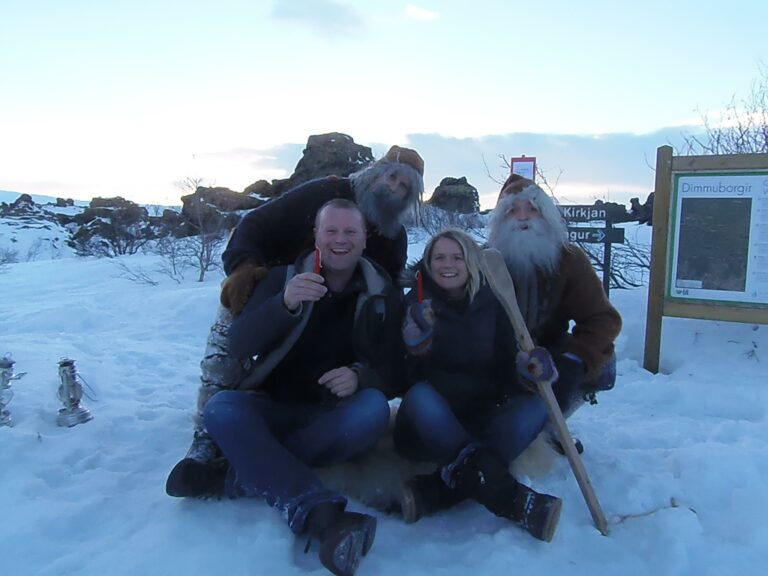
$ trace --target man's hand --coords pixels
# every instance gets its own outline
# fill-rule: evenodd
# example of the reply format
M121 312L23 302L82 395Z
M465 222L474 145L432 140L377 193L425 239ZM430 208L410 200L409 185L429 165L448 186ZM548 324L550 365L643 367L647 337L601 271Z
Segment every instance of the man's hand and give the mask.
M533 392L537 392L537 383L542 382L550 382L558 379L558 372L552 357L548 350L542 347L535 347L530 352L518 351L516 358L516 366L518 374L520 377L520 383L527 389Z
M358 387L358 376L355 371L347 367L339 367L331 370L325 373L319 378L318 383L326 387L333 394L341 398L348 397L355 393Z
M283 295L283 300L285 305L288 310L293 312L297 310L302 302L309 301L319 301L327 292L324 279L321 275L309 272L296 275L289 280L285 287Z
M232 272L223 282L220 297L220 301L223 306L227 308L236 316L242 311L255 287L261 280L267 276L268 269L252 261L244 261L236 268Z

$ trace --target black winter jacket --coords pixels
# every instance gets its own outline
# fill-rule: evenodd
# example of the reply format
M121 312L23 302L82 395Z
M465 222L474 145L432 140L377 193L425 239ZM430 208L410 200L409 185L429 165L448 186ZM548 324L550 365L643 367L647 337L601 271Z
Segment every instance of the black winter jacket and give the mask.
M316 211L330 199L342 198L356 202L350 179L330 176L308 181L271 200L249 212L236 227L222 256L225 270L228 275L244 260L251 259L264 266L271 267L292 264L297 257L314 246L313 230ZM407 237L405 228L401 227L396 237L392 239L383 236L369 223L367 245L364 255L378 264L396 281L404 268L407 258Z
M257 357L250 372L239 385L240 389L257 389L285 357L302 334L313 311L313 303L304 302L298 314L288 312L283 303L283 288L291 276L314 269L314 253L300 258L295 266L273 268L262 282L258 284L242 313L235 318L229 329L230 353L238 358ZM366 288L357 295L353 327L354 367L358 373L358 388L378 388L390 399L399 393L403 385L403 348L399 330L402 313L401 291L394 287L386 273L374 263L362 257L359 263ZM298 403L302 398L292 398Z
M424 268L423 263L418 263L415 268L421 272L424 284L424 298L431 300L435 318L432 342L429 352L424 356L409 356L407 360L407 378L409 386L421 381L429 382L449 403L453 411L459 416L470 416L476 412L501 403L512 393L519 393L524 390L517 384L515 367L516 345L511 325L505 313L487 284L483 284L471 303L466 297L458 301L449 299L445 291L434 283ZM417 294L415 288L406 295L406 306L416 302Z

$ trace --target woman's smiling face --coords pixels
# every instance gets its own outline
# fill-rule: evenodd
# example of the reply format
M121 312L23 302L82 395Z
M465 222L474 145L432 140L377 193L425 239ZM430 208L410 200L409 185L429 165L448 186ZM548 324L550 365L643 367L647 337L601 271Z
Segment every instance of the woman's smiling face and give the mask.
M429 259L430 275L433 281L447 292L451 298L460 298L464 295L469 276L462 247L455 241L444 237L437 240L434 245Z

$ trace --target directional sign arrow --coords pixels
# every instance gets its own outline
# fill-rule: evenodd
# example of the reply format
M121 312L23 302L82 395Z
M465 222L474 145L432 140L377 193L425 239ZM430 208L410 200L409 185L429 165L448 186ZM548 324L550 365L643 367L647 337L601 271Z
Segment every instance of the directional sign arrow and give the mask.
M568 232L569 240L573 242L598 243L624 243L625 236L623 228L615 228L611 227L607 228L579 227L568 226Z

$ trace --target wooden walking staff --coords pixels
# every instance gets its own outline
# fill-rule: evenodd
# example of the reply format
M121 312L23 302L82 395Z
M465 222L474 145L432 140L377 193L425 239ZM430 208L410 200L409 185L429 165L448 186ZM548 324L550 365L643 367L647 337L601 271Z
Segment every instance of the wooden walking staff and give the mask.
M552 389L553 378L537 380L536 384L538 392L545 402L549 417L554 426L561 444L578 483L596 526L603 535L608 535L609 531L608 525L579 454L576 448ZM495 249L486 249L482 251L483 268L490 286L511 321L520 350L530 352L535 346L518 306L514 286L502 255Z

